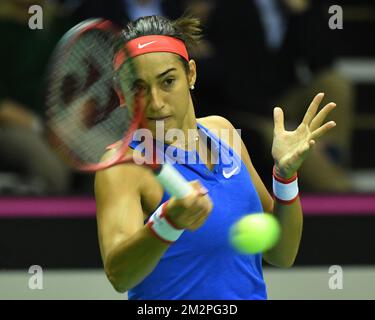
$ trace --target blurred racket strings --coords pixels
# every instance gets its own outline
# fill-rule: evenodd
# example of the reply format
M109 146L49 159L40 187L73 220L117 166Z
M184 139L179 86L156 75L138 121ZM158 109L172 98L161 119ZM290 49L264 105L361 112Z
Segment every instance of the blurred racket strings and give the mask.
M48 124L52 138L59 141L52 142L64 153L69 153L69 157L74 157L78 162L95 164L99 163L108 146L123 138L124 133L128 132L134 121L135 116L134 93L133 86L135 74L135 69L130 61L120 67L120 75L115 75L114 64L114 56L121 44L119 33L113 28L82 30L85 24L80 24L74 28L63 37L57 47L52 59L47 96L47 110ZM119 107L120 101L117 95L114 82L116 78L121 78L121 90L126 100L126 107Z

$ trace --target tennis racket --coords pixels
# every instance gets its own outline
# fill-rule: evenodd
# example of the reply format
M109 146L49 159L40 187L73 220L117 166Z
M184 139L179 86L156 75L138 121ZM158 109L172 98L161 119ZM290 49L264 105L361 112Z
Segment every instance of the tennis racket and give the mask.
M151 169L160 183L169 194L178 198L183 198L193 190L191 186L173 166L167 163L160 165L153 156L153 161L136 161L135 156L125 156L136 130L141 127L144 122L143 107L134 85L137 75L137 70L130 53L120 36L121 30L109 21L102 19L89 19L75 26L66 33L57 45L53 54L48 71L46 104L47 126L49 140L60 155L73 167L84 172L93 172L124 163L141 163ZM116 147L110 157L102 158L109 146L116 143ZM115 63L120 51L122 56L126 56L126 62L119 66ZM153 148L152 144L146 148Z

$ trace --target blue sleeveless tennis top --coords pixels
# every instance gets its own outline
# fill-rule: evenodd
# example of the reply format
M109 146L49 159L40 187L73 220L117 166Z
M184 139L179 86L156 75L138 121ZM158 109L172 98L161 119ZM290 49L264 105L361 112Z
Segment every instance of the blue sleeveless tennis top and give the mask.
M185 230L178 240L169 247L153 271L140 283L128 292L128 300L152 300L156 299L165 300L230 300L267 299L266 288L262 271L262 254L250 255L238 254L231 246L229 242L229 227L244 215L263 211L260 200L247 169L241 159L231 148L205 127L198 123L198 127L211 143L211 147L218 149L218 160L211 172L204 163L173 163L174 167L189 181L197 180L209 190L209 195L213 203L213 209L204 225L194 232ZM175 148L174 159L181 157L186 157L193 151L187 151ZM170 199L165 191L160 204ZM131 148L136 148L139 143L133 140L131 144ZM169 151L172 146L164 145ZM194 151L195 155L199 158L198 153Z

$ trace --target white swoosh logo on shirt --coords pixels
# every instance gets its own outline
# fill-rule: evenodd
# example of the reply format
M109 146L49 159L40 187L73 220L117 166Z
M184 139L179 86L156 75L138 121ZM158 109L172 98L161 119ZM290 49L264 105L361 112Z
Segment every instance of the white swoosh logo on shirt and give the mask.
M155 41L150 41L152 42L143 43L145 44L138 43L138 48L141 49L151 44L157 42Z
M228 179L232 176L238 171L239 167L237 165L237 167L232 170L233 171L227 172L226 173L223 169L223 176L227 179Z

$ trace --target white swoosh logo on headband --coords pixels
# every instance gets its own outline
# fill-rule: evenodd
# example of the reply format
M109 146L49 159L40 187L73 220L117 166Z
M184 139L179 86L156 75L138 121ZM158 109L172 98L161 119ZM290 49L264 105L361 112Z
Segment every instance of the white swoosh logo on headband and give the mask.
M152 42L148 42L143 44L138 43L138 48L141 49L151 44L157 42L155 41L150 41Z

